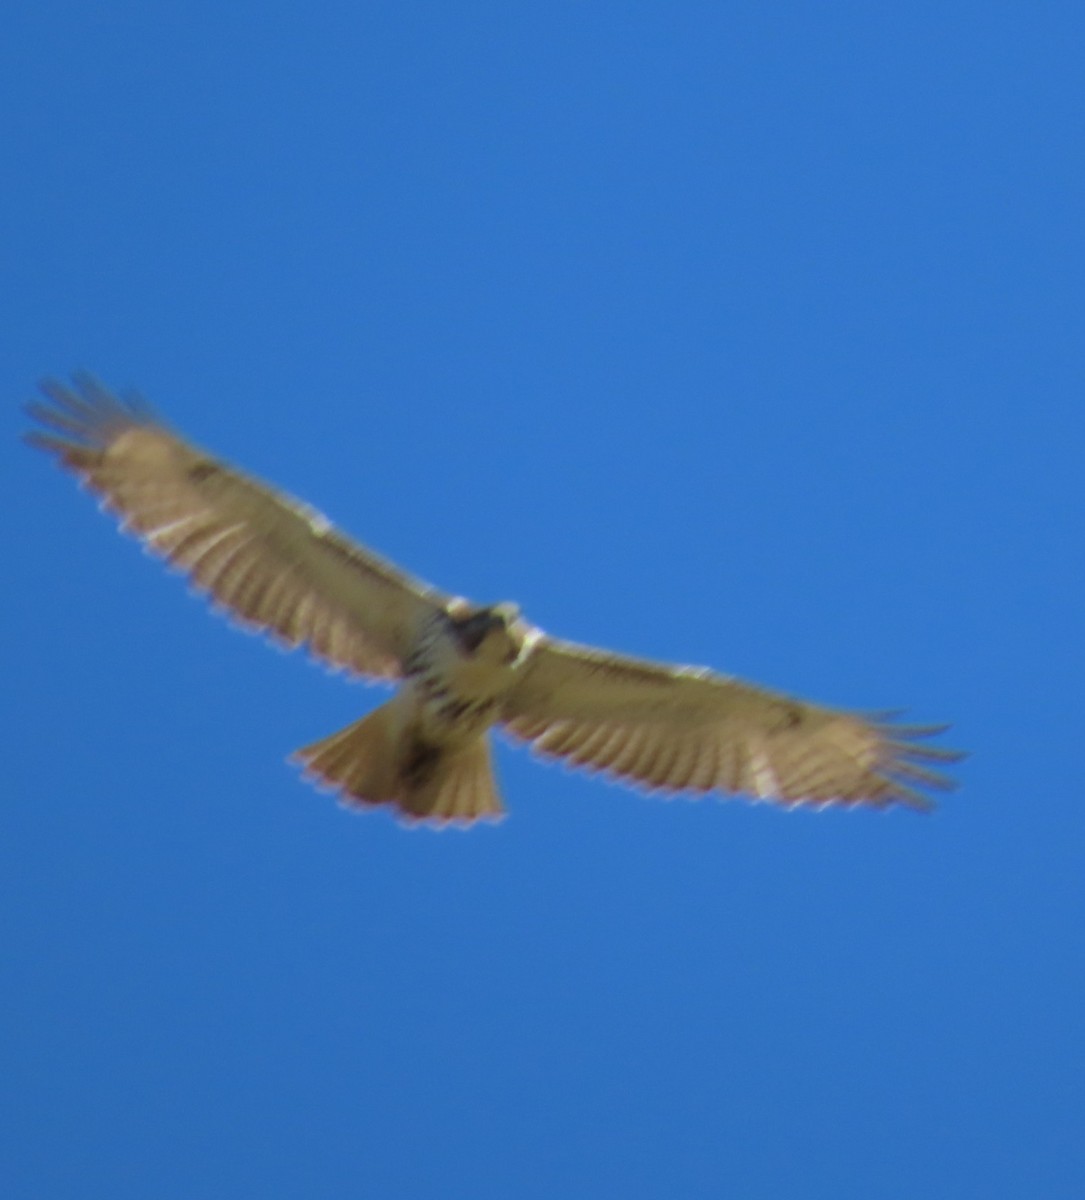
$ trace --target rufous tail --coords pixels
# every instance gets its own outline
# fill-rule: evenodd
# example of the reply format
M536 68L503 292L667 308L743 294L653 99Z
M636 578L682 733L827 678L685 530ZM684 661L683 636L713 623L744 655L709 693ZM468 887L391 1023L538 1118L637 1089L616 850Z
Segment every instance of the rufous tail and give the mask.
M392 701L330 736L299 749L290 757L301 764L306 776L335 790L342 802L355 808L391 804L410 822L468 825L481 818L499 819L504 811L497 792L488 739L484 734L464 747L444 748L427 745L409 725L404 729Z

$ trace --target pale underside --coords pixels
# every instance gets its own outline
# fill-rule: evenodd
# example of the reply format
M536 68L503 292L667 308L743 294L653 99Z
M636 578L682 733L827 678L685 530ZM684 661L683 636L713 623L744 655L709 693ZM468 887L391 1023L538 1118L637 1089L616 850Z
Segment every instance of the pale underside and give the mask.
M325 663L363 677L391 681L401 677L419 628L457 602L342 535L315 510L209 456L167 428L139 401L118 399L87 376L79 376L74 390L49 381L42 388L51 405L33 404L28 411L48 430L27 436L80 478L145 546L188 574L195 586L236 619L289 647L303 645ZM497 713L498 724L540 753L653 791L738 794L785 804L929 807L926 792L953 786L937 768L961 756L923 743L937 727L911 727L813 704L702 669L653 663L559 641L526 626L531 644Z

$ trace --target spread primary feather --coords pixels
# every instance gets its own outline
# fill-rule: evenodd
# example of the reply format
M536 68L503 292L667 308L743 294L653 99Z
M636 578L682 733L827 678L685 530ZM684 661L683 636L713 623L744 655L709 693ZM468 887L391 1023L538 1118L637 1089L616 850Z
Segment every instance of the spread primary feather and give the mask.
M41 386L45 401L27 407L41 427L26 438L76 475L120 521L234 618L288 646L304 645L324 663L359 676L401 683L393 699L345 729L299 750L295 756L317 782L331 787L351 806L390 805L408 821L467 824L503 813L492 771L487 731L495 725L547 756L656 792L740 794L789 806L929 807L929 793L954 786L941 769L961 755L925 742L939 727L909 727L796 699L704 669L654 663L550 638L521 617L515 605L476 606L424 583L341 534L320 513L201 451L164 425L140 401L117 398L87 375L79 375L71 388L49 380Z

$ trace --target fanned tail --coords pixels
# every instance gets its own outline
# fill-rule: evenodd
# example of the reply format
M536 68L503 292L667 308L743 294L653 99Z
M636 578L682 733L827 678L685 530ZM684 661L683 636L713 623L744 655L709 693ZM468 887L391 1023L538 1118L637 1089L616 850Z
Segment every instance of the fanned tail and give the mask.
M463 748L440 751L433 767L420 780L410 782L395 799L408 821L470 824L479 819L499 820L505 813L498 794L492 764L489 739L484 733Z
M402 727L393 700L326 738L299 749L290 757L302 765L305 775L335 790L344 804L355 808L392 804L409 823L469 825L480 819L498 820L504 812L495 784L488 738L483 734L464 747L444 748L426 744L410 726Z

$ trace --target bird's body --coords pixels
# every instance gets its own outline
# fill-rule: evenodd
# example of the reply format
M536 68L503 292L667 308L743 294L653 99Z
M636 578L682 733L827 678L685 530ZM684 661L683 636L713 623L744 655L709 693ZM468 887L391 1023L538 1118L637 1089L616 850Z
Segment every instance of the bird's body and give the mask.
M513 689L525 650L529 650L528 631L509 604L477 609L460 602L424 621L410 642L403 682L393 699L348 728L299 751L295 756L314 777L340 791L348 803L395 803L407 816L446 819L499 815L501 809L493 787L485 734L499 717L506 697Z
M522 664L525 652L530 652L529 630L512 604L475 609L465 604L440 613L424 624L409 652L405 666L404 691L411 693L427 729L431 729L434 737L452 742L471 738L494 723L504 695L512 688L517 670Z
M920 789L952 786L936 767L960 756L920 742L938 728L905 727L795 699L700 668L668 666L557 641L523 619L513 603L479 607L423 583L342 536L317 512L208 456L169 430L136 401L120 401L87 377L79 377L74 391L52 382L42 386L52 405L32 405L29 412L49 430L27 436L74 472L153 550L190 575L195 585L236 618L289 646L303 644L328 664L371 679L401 682L395 697L357 722L296 752L305 771L353 806L392 805L408 820L464 824L503 813L492 772L488 731L495 724L540 752L659 792L740 793L789 805L929 806Z

